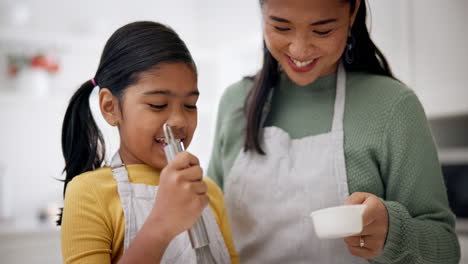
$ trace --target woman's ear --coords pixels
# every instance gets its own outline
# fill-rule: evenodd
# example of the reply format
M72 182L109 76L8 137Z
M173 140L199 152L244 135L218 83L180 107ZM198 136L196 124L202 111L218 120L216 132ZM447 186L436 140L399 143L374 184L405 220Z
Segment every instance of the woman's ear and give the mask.
M361 0L356 0L355 7L352 14L351 15L350 27L351 29L353 25L359 9L360 8Z
M121 115L120 111L119 102L118 98L114 96L110 90L106 88L102 88L99 92L99 104L101 112L104 118L109 125L114 126L118 126Z

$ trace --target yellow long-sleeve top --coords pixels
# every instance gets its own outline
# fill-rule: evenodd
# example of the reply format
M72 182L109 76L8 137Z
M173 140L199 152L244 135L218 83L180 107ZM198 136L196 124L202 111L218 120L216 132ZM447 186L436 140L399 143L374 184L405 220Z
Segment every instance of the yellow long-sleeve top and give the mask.
M75 177L67 186L64 205L61 234L62 255L64 263L117 263L124 251L124 239L125 221L122 207L117 188L117 183L113 177L112 170L107 166ZM224 239L231 258L232 263L239 263L238 257L236 253L224 204L224 199L221 191L217 185L208 178L204 178L208 188L207 193L210 199L210 206ZM127 169L131 183L140 183L155 186L159 184L159 172L151 167L140 164L127 165Z

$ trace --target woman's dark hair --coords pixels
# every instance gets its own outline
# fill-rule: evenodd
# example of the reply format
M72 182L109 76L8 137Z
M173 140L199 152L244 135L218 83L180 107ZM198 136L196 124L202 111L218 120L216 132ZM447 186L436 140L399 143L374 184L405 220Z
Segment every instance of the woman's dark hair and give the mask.
M141 73L153 69L163 63L185 63L192 67L196 75L196 66L186 45L172 29L159 23L142 21L128 24L118 29L110 38L105 45L95 77L94 82L100 87L109 89L113 95L121 99L125 90L129 86L138 82ZM64 171L66 175L64 182L64 196L68 184L74 177L84 172L96 169L102 166L105 155L105 148L104 139L92 115L89 103L90 95L94 89L93 81L88 80L75 92L70 101L64 119L62 130L62 150L65 161ZM62 212L56 224L61 225Z
M252 88L247 96L244 109L247 121L246 130L246 136L244 144L244 151L253 150L261 155L265 154L261 146L261 140L260 135L262 128L260 128L263 111L268 95L273 87L278 83L280 74L278 67L278 62L271 54L263 41L264 53L263 64L261 69L253 78L254 83ZM388 63L384 56L371 39L366 24L366 17L367 9L365 0L362 0L353 25L351 31L352 36L355 38L355 44L353 48L354 59L351 64L346 63L344 64L346 71L351 72L359 71L388 76L394 78ZM356 0L346 0L350 2L351 12L354 12L356 5ZM263 6L266 0L260 0L260 5Z

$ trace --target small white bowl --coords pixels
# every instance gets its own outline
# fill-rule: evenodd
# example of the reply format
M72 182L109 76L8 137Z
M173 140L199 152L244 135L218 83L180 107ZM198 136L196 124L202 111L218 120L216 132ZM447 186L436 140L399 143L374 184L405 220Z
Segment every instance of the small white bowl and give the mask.
M342 238L358 234L362 232L363 226L363 214L367 205L361 204L359 205L346 205L321 209L311 213L316 233L318 237L323 239Z

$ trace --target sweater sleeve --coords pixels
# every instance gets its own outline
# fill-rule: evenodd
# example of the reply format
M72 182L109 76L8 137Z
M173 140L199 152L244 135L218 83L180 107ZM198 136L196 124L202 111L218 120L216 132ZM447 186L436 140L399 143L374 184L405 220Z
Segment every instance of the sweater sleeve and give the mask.
M88 183L81 177L77 177L68 184L64 203L64 207L61 231L61 239L63 263L111 263L111 253L112 235L111 228L108 221L104 214L105 211L100 202L92 185Z
M446 191L436 149L423 108L415 94L410 90L399 98L389 113L383 138L381 142L383 151L380 170L386 190L384 200L389 216L389 228L384 249L381 255L369 262L374 263L458 263L460 258L460 249L454 229L455 218L449 207Z
M223 106L228 99L226 93L224 93L220 101L218 108L217 117L214 136L214 140L211 154L208 168L207 173L208 177L210 177L222 190L224 186L224 171L222 151L223 145L223 139L222 126L224 118Z

